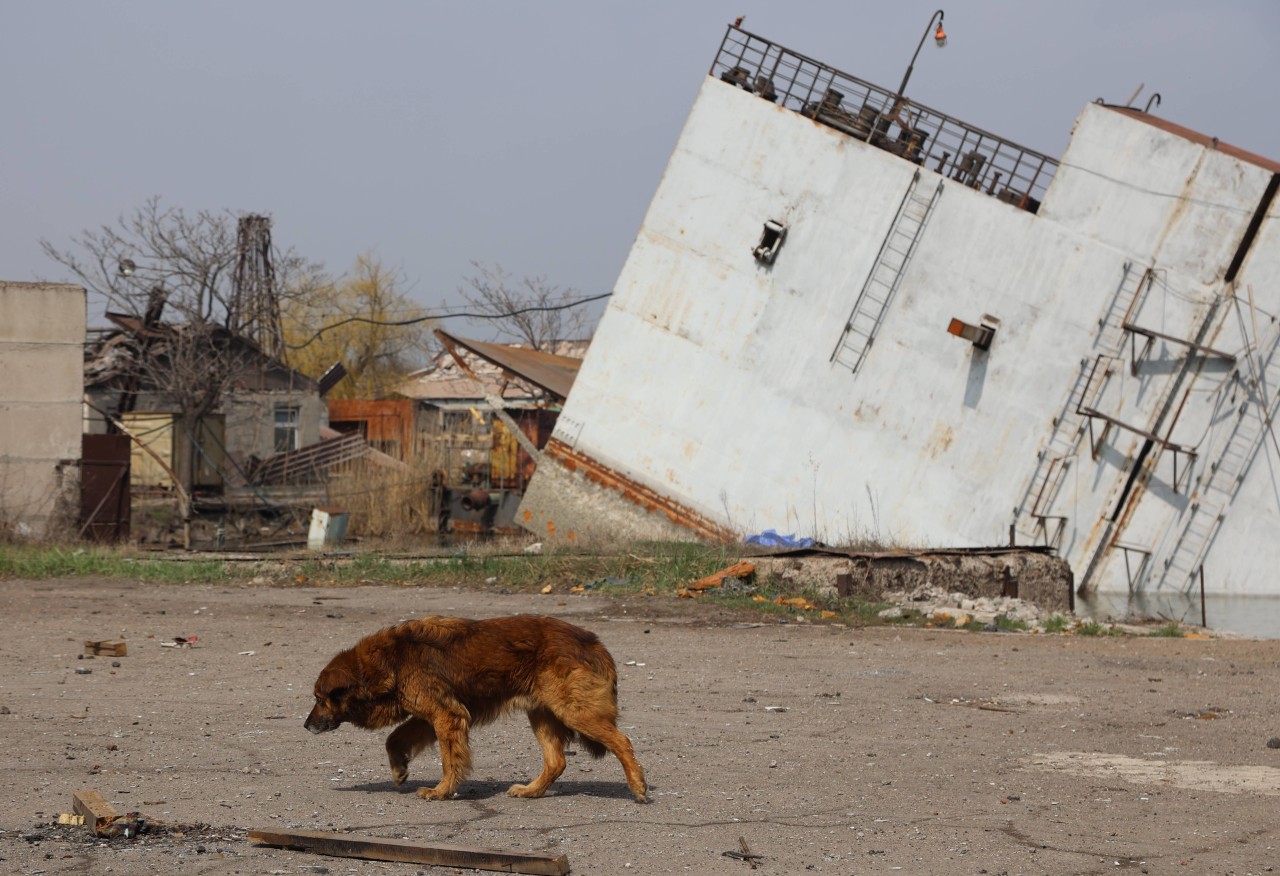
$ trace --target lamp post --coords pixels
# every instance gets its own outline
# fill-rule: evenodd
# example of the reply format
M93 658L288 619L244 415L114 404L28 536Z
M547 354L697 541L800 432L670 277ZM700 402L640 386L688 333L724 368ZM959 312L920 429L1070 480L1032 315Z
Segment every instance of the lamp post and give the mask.
M914 63L936 19L937 25L934 35L935 42L940 48L946 45L947 37L943 27L944 12L940 8L932 15L926 28L907 68L901 83L897 90L891 115L895 117L903 102L903 96L910 77L913 71Z

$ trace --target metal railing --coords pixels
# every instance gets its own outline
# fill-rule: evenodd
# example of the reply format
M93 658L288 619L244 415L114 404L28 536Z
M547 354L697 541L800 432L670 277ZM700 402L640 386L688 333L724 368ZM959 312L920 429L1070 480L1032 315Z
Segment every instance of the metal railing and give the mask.
M803 115L1014 206L1036 212L1058 166L1057 160L961 121L755 35L730 24L709 73L713 76Z

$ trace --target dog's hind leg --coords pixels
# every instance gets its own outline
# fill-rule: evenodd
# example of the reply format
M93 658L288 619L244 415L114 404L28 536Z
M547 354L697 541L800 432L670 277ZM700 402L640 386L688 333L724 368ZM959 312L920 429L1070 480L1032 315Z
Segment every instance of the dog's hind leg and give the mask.
M471 756L468 737L470 720L467 711L459 705L457 712L437 712L433 726L438 745L442 767L442 778L435 787L417 789L417 796L424 799L448 799L454 796L459 786L471 770Z
M388 737L385 744L395 785L402 785L408 777L408 764L421 752L436 742L436 734L431 724L422 718L412 717L395 729Z
M587 739L602 744L617 757L623 767L628 785L636 801L642 803L648 803L647 786L643 769L636 760L629 738L617 728L613 722L591 716L584 720L567 722L571 728Z
M615 688L610 678L592 673L575 673L569 677L569 684L562 688L563 696L555 708L557 718L583 738L592 754L600 755L598 746L602 745L615 755L623 766L627 782L637 802L648 802L647 787L643 770L635 758L630 739L616 727L617 710Z
M508 790L508 795L513 797L534 798L543 796L548 788L564 771L566 764L564 752L565 745L573 735L572 731L549 710L544 708L535 708L528 712L529 722L542 750L544 761L543 769L540 775L528 784L514 784Z

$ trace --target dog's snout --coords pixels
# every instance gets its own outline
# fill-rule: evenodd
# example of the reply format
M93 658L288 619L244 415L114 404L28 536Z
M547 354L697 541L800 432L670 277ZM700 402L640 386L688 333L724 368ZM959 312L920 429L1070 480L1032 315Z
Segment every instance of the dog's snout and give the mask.
M337 728L340 722L334 720L331 716L317 715L315 709L308 716L304 723L304 728L314 734L318 734L330 731Z

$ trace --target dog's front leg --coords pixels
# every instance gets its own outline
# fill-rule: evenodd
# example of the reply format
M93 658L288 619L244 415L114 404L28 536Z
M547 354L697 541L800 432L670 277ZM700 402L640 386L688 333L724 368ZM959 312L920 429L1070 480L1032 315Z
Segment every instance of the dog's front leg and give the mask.
M460 705L457 711L441 711L434 716L432 724L438 744L442 766L442 778L434 788L419 788L416 795L422 798L436 800L453 798L459 786L471 770L471 757L469 745L469 715Z
M422 718L411 717L392 732L388 737L385 744L393 779L396 785L402 785L408 777L408 764L420 753L436 741L436 734L431 724Z

